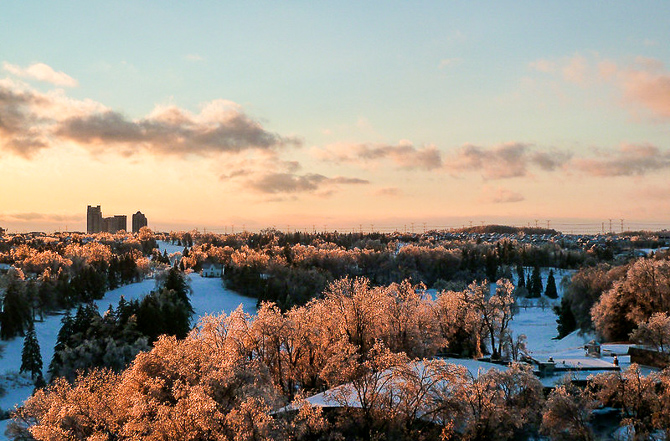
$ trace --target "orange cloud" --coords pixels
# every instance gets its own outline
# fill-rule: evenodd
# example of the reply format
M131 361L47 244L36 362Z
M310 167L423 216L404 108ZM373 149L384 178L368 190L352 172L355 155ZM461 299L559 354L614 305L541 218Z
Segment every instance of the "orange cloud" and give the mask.
M530 63L530 67L540 72L551 73L560 70L564 79L568 82L580 85L599 83L611 84L620 91L623 100L628 106L640 107L650 113L653 117L665 120L670 119L670 73L661 61L653 58L643 57L637 57L630 65L622 66L611 60L601 60L596 57L588 58L578 54L573 57L555 61L541 59Z

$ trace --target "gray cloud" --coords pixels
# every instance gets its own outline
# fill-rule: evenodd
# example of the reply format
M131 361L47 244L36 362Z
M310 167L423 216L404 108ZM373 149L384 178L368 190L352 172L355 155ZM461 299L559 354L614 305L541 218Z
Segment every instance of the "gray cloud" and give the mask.
M590 175L606 177L642 175L659 170L665 169L670 167L670 151L662 151L657 147L649 144L639 145L634 145L628 144L623 146L617 151L601 151L597 152L598 157L594 158L577 158L572 161L573 166L579 170Z
M434 146L430 145L418 148L407 141L402 141L396 145L382 144L335 144L315 151L316 156L323 160L338 163L352 163L361 166L367 166L383 160L389 160L396 164L397 168L411 170L415 169L432 170L442 167L442 160L440 151Z
M445 168L450 171L456 173L468 171L479 171L485 179L503 179L526 176L531 165L547 171L551 171L562 166L568 162L571 154L554 150L550 151L543 151L535 149L529 144L513 142L503 144L489 148L485 148L469 144L464 145L447 158L445 162Z
M235 153L250 149L271 150L287 146L301 146L301 140L295 137L286 137L269 131L242 111L239 105L228 101L216 100L206 104L198 115L174 106L159 108L144 118L133 120L90 100L78 101L56 94L44 94L22 87L8 80L0 80L0 148L28 158L41 149L49 148L65 141L75 142L91 152L115 149L114 151L127 155L142 151L160 155L205 155L224 152Z
M320 174L314 174L296 175L292 173L271 173L260 176L258 179L248 181L248 185L255 190L262 193L276 194L281 193L293 193L314 192L323 188L335 185L355 185L368 184L370 181L356 178L339 177L329 178Z
M236 112L217 121L202 123L191 117L172 119L166 119L150 117L136 121L129 120L119 113L110 111L102 114L90 115L80 118L71 118L63 122L56 132L58 136L75 141L81 144L125 144L144 148L158 154L202 154L220 152L238 152L251 148L268 149L290 144L300 146L300 141L294 138L285 138L267 131L259 124L240 112Z
M32 106L38 106L43 104L43 99L32 93L19 90L15 90L0 83L0 147L3 147L16 154L28 157L37 151L47 146L48 142L40 127L41 123L40 118L28 109Z

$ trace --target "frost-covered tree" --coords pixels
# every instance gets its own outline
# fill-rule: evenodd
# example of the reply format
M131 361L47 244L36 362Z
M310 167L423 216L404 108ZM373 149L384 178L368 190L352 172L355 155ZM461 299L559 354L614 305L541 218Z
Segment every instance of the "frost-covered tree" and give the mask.
M468 357L481 357L482 343L486 338L481 314L469 304L467 296L461 291L449 291L439 292L433 308L436 322L439 327L440 336L447 351Z
M658 312L653 314L648 321L640 323L637 328L630 335L630 339L636 343L651 347L660 352L670 352L670 315L666 312Z
M627 270L625 278L614 283L611 289L604 293L591 312L595 330L607 340L625 340L638 324L649 320L655 312L670 312L670 261L664 260L639 259Z
M529 369L523 368L519 365L515 364L505 371L491 370L476 377L472 376L467 384L461 388L459 397L463 406L463 410L456 430L460 432L463 440L500 440L513 439L526 431L535 432L539 426L543 401L542 386L538 379Z
M559 385L551 391L546 401L542 418L541 433L556 441L570 441L574 440L591 441L596 438L589 424L592 417L592 411L596 408L597 403L588 391L578 389L569 380Z
M591 311L593 307L599 300L602 294L610 289L614 282L624 277L627 270L625 266L617 267L612 267L605 265L600 265L595 267L583 268L574 274L565 287L563 298L569 304L578 328L585 331L594 330Z
M514 287L510 281L500 279L496 284L496 290L495 294L491 295L489 285L485 283L481 284L472 283L463 293L465 303L474 309L481 317L481 324L490 342L492 358L500 358L508 330L509 324L513 317L515 301L513 294Z
M649 435L657 428L667 430L668 426L658 426L658 421L663 419L662 414L670 410L667 407L668 397L664 397L659 393L659 379L656 375L643 375L637 364L631 364L629 368L623 371L606 373L595 376L590 383L590 387L595 391L595 396L602 405L615 407L621 409L622 419L620 424L624 427L628 426L632 427L634 439L648 439ZM667 381L667 374L659 378Z

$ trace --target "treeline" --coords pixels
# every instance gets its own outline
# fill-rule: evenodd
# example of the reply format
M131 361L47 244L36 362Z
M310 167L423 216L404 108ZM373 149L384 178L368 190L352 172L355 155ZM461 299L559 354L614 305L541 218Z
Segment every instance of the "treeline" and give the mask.
M0 253L0 261L11 264L12 268L0 280L0 286L4 292L0 317L0 338L7 339L24 334L33 320L42 320L44 315L56 310L68 309L102 298L107 290L140 280L159 263L150 261L144 251L151 255L156 242L150 230L146 229L137 236L116 237L109 235L82 238L78 235L58 237L43 237L27 240L19 235L12 239L13 247L4 253Z
M567 383L545 397L540 382L529 369L517 364L475 375L463 367L430 358L439 351L460 349L476 356L482 349L496 357L513 359L520 351L524 339L513 339L507 328L514 311L513 287L501 280L494 295L486 284L473 284L462 291L443 291L434 299L426 295L422 286L407 282L374 288L368 280L344 278L329 285L322 297L282 312L275 304L264 303L254 318L238 309L229 315L206 316L186 338L160 337L150 351L140 353L128 368L118 373L104 368L80 375L71 383L61 378L32 396L18 412L8 434L15 439L266 439L289 440L382 439L394 440L425 439L483 440L536 439L541 434L552 439L593 439L590 420L596 407L612 406L623 411L622 424L633 426L637 436L669 428L670 370L643 379L634 365L629 371L596 376L591 387L579 391ZM325 398L341 406L328 411L309 405L303 398L326 389Z
M461 289L474 281L495 280L501 277L510 278L515 267L542 267L575 268L594 257L580 250L564 250L558 244L530 245L504 239L495 243L478 243L471 241L437 240L431 236L376 234L364 235L356 233L336 234L281 233L273 230L260 233L219 236L213 234L188 236L172 233L170 237L176 245L193 240L195 244L184 250L180 265L184 269L200 270L207 261L225 264L224 279L228 287L245 295L276 303L284 310L296 305L302 305L324 290L329 283L343 277L365 277L374 285L387 285L408 279L434 289L455 288Z

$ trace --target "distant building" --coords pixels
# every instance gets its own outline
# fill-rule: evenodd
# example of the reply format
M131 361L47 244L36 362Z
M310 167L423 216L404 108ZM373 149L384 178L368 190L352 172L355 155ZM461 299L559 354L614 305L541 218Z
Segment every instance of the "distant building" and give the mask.
M138 233L142 227L146 227L148 224L147 219L145 215L139 211L138 212L132 215L132 232L134 233Z
M202 277L223 277L224 269L223 265L214 263L205 263L202 267L202 271L201 273Z
M0 227L0 236L3 236L5 234L6 230L4 228Z
M87 208L87 234L93 234L102 232L115 233L119 231L127 231L127 215L117 215L110 217L103 217L100 205L96 206L89 206Z
M100 205L94 207L89 205L87 208L87 233L92 234L99 233L103 231L103 220L102 213Z
M103 218L103 231L110 233L115 233L119 231L127 231L127 216L123 215L116 215L112 217Z

